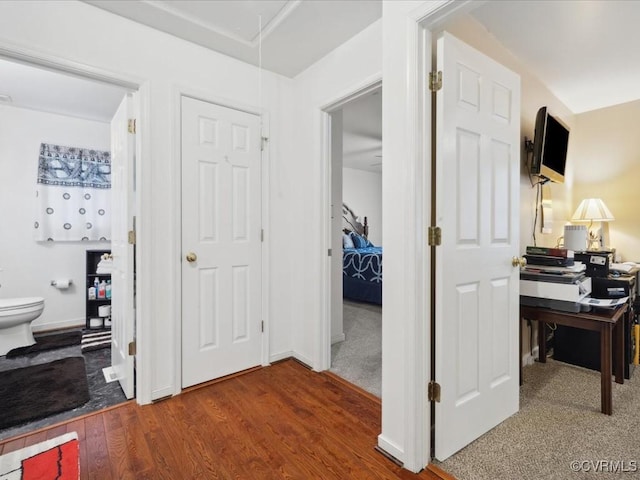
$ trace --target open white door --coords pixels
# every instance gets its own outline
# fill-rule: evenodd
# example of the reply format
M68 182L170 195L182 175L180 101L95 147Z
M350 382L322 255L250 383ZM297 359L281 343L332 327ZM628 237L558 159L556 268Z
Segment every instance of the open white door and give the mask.
M133 246L128 243L128 231L133 230L134 208L134 193L135 135L129 132L128 122L133 116L133 99L131 93L124 98L111 122L112 197L112 231L111 246L113 259L112 284L112 367L128 400L135 395L134 374L134 357L129 354L129 344L134 341L135 323L134 294L134 273Z
M436 223L442 230L442 243L436 250L436 305L435 358L436 380L441 386L441 401L435 404L435 457L444 460L519 410L519 374L518 349L519 269L512 266L512 257L519 256L520 77L446 32L437 40L437 69L442 72L442 88L437 94Z

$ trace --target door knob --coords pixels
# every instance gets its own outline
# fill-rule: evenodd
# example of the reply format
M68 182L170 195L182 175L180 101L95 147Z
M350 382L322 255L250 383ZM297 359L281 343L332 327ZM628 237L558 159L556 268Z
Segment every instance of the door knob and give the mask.
M520 257L514 256L512 259L512 266L516 267L520 266L518 267L524 268L527 264L527 262L525 258L524 257Z
M197 259L197 255L193 252L189 252L186 256L186 260L190 263L192 263L196 261Z

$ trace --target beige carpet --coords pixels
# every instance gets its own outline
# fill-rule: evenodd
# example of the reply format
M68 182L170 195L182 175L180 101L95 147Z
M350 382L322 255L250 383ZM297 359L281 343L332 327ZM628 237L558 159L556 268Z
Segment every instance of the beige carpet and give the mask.
M343 328L345 335L345 341L332 345L332 361L330 371L350 382L379 397L381 396L382 338L381 329L382 319L381 306L344 300L343 307Z
M459 480L536 479L598 479L603 478L640 479L640 370L635 371L630 380L626 380L624 385L613 383L613 416L600 414L600 373L551 360L546 364L536 364L524 368L524 384L521 388L519 412L444 462L434 462ZM577 473L572 470L572 462L580 462ZM619 473L609 473L617 469Z

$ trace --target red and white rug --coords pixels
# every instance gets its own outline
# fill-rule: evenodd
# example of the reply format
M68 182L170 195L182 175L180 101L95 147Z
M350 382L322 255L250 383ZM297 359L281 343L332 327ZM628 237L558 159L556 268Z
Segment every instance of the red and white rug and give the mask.
M79 445L76 431L0 456L0 480L79 480Z

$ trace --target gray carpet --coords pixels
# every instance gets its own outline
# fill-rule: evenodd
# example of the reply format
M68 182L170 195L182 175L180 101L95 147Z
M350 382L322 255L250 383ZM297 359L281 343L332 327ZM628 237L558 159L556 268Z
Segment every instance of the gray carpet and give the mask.
M382 356L381 327L382 323L381 306L363 303L352 302L345 300L343 306L343 327L346 339L342 342L332 345L332 359L330 371L350 382L379 397L381 396L381 376Z
M519 412L445 461L435 463L460 480L532 479L640 478L640 369L623 385L613 383L613 416L600 413L600 373L551 360L546 364L536 364L524 368L524 384L521 388ZM618 474L610 473L614 467L600 463L601 472L593 472L599 461L618 462ZM592 471L572 471L571 463L575 461L592 463L583 464Z

